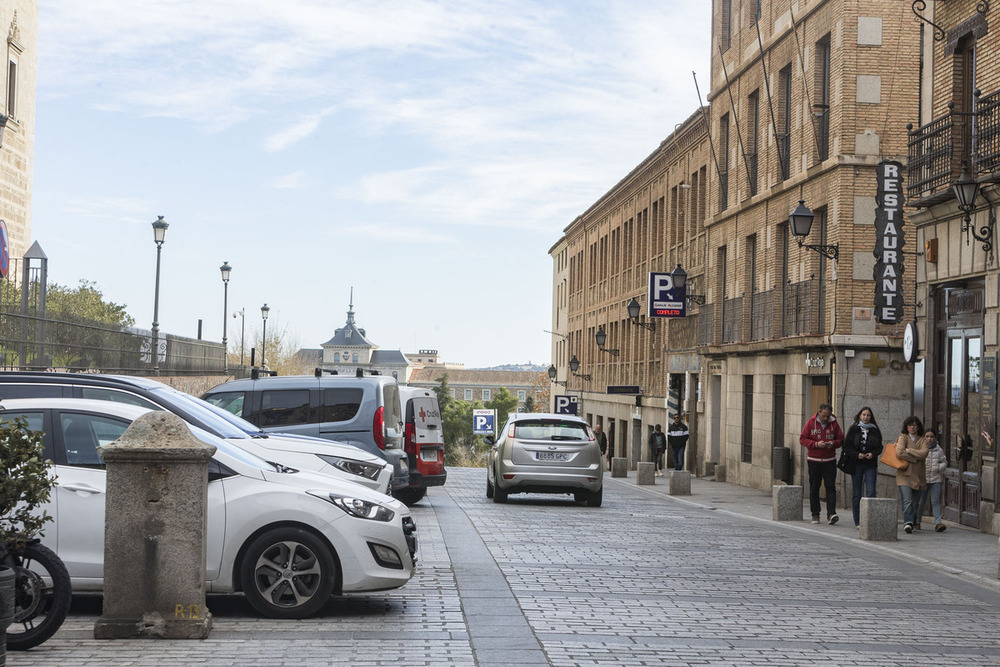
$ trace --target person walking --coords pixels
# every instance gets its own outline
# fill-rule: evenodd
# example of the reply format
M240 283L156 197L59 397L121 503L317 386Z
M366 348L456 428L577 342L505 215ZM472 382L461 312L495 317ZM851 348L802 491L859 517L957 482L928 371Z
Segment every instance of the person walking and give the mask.
M679 471L684 470L684 458L686 446L689 438L689 431L688 427L682 420L680 414L674 414L672 423L668 428L668 441L671 448L674 464L674 470Z
M909 533L920 529L920 493L926 486L925 461L928 455L928 444L923 436L924 430L921 420L915 416L910 416L903 422L901 434L895 444L897 456L910 464L905 469L896 471L896 483L900 494L904 524L904 532Z
M919 508L918 518L924 513L927 498L930 498L934 519L934 531L943 532L947 527L942 520L942 510L941 497L944 471L948 465L947 456L937 441L937 436L933 429L927 429L924 438L928 446L928 453L925 462L926 488L921 497Z
M839 519L836 509L836 450L842 446L844 435L832 411L832 406L828 403L822 403L817 411L805 424L800 435L800 444L807 449L807 462L810 492L810 508L813 524L818 524L820 517L820 501L819 494L820 484L824 484L826 495L828 525L835 525Z
M862 497L874 498L876 494L876 486L878 459L883 449L882 435L870 407L865 406L857 414L845 437L843 447L844 472L852 477L852 510L855 527L860 527L860 502Z
M659 476L663 476L664 459L666 448L666 437L662 431L662 425L656 424L653 431L649 434L648 442L651 454L656 466L655 475Z
M608 438L604 432L601 424L596 424L593 428L594 434L600 448L600 451L603 457L607 453L608 447ZM610 469L610 456L608 462Z

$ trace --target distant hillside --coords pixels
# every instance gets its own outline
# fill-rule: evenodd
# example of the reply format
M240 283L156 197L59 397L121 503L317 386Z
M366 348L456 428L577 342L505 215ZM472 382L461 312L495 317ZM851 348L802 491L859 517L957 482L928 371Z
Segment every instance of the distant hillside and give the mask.
M530 371L545 372L548 367L543 365L533 364L529 363L527 364L507 364L484 368L470 369L471 370L511 371Z

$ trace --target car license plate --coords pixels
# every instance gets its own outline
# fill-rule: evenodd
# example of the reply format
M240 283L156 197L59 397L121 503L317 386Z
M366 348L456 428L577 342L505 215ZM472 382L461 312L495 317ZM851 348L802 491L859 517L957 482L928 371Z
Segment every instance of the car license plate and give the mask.
M563 452L536 452L536 460L545 461L568 461L568 454Z
M426 449L421 451L421 460L428 462L436 462L438 458L438 453L436 449Z

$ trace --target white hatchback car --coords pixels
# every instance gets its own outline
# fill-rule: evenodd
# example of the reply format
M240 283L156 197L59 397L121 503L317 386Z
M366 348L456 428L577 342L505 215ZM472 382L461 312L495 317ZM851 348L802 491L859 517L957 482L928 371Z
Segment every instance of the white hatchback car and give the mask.
M398 588L413 576L416 558L415 527L405 504L375 491L329 476L305 472L286 472L200 429L191 428L196 437L218 448L209 465L208 504L205 562L207 591L215 593L243 592L252 606L264 615L277 618L303 618L316 613L333 594ZM115 441L146 408L107 401L51 398L5 400L0 408L0 419L25 418L30 429L43 431L46 455L53 460L57 484L47 505L43 507L56 521L48 525L42 542L57 552L68 568L75 592L102 590L106 473L95 448ZM290 561L306 566L285 572Z

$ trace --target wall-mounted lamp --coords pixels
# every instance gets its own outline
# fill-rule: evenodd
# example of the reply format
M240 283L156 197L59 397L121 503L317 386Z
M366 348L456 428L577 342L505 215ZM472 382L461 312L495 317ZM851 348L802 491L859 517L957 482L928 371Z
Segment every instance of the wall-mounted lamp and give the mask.
M580 363L575 354L569 362L569 367L573 375L587 381L591 381L591 374L578 374L576 371L580 368Z
M550 365L547 371L550 381L556 384L560 384L565 387L568 383L566 381L562 381L556 380L557 370L554 365Z
M815 251L834 261L838 261L839 251L839 244L825 245L804 244L802 238L807 237L810 232L813 221L815 217L814 213L804 205L804 200L799 200L799 205L789 214L789 223L791 227L793 235L800 238L798 242L799 246L811 250Z
M980 184L969 173L967 163L963 161L962 171L958 180L952 184L952 189L957 200L959 209L965 213L963 230L966 234L967 246L969 242L969 236L982 243L982 249L992 255L993 251L993 245L995 218L991 211L987 224L977 230L971 221L971 217L976 207L976 200L980 191Z
M595 334L595 340L600 351L612 354L614 356L619 356L620 352L619 349L615 349L611 348L607 349L604 346L607 340L607 335L602 326L597 331Z
M670 274L675 289L684 289L687 284L687 273L679 263L676 267ZM705 305L705 295L693 294L685 294L686 300L694 304Z
M629 317L629 321L633 324L637 325L651 331L655 331L655 321L645 322L639 321L639 314L642 307L634 297L627 305L627 309Z

